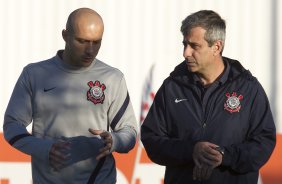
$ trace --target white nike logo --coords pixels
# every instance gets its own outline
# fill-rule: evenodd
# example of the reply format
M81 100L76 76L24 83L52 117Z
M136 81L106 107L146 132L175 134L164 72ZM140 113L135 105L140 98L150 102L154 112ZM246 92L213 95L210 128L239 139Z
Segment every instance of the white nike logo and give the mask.
M178 102L189 100L187 99L177 99L176 97L175 102L176 103L180 103Z

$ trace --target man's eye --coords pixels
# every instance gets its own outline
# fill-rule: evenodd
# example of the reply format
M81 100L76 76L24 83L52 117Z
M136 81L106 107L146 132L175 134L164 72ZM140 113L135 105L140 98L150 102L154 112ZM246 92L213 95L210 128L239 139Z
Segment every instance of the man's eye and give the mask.
M196 49L199 47L197 44L194 44L192 43L190 44L191 48Z
M82 44L86 43L86 40L78 39L77 41Z
M93 41L93 45L94 43L96 45L101 43L101 40L96 40L98 41Z
M93 41L80 39L76 39L78 43L79 42L81 44L88 44L89 43L90 44L97 45L101 43L101 40Z

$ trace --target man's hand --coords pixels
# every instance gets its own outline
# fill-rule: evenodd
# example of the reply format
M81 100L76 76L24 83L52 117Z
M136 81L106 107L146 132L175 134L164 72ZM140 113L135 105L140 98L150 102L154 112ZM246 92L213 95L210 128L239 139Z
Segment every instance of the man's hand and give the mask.
M213 169L211 166L205 165L201 165L201 167L195 166L193 169L193 180L203 181L204 180L208 180L212 173Z
M63 141L59 141L59 142L54 143L51 148L49 154L49 158L50 166L57 171L58 171L63 168L66 164L66 162L70 159L70 155L71 156L69 152L70 148L70 142Z
M95 158L98 160L105 156L108 156L106 155L110 154L110 149L111 151L113 141L112 138L111 134L109 132L101 130L96 130L89 128L89 132L95 135L98 135L103 139L105 147L104 147L99 150L100 152L100 154Z
M193 159L196 165L200 167L203 164L212 166L213 168L221 164L222 159L222 155L217 151L214 149L219 146L208 142L199 142L195 144L193 154Z
M202 181L203 180L207 180L210 176L212 174L212 170L216 167L220 165L222 161L222 155L217 151L214 149L219 146L208 142L199 142L195 144L193 154L193 159L195 163L195 166L193 170L193 179L196 180Z

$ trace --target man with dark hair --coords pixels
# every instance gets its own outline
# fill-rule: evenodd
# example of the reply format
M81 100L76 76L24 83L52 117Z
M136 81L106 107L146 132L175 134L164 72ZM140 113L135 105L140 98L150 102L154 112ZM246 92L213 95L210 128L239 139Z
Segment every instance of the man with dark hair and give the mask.
M182 22L181 31L183 35L183 43L184 47L183 54L185 61L179 64L164 82L158 91L148 114L141 128L141 138L148 155L153 162L166 166L165 179L165 184L191 184L195 183L218 184L222 183L235 184L256 184L258 180L259 170L268 160L275 146L276 138L275 126L267 97L262 86L256 78L237 61L221 55L225 44L225 22L215 11L203 10L190 15Z

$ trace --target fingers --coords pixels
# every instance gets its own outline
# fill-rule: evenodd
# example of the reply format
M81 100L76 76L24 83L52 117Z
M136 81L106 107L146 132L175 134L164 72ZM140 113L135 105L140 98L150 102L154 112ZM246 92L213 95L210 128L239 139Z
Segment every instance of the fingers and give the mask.
M102 138L106 140L110 140L111 139L111 135L108 131L100 130L96 130L89 128L89 132L93 134L94 135L98 135Z
M193 169L193 180L196 180L201 181L201 175L200 177L201 173L200 175L201 169L202 168L195 166Z
M98 160L102 158L103 157L108 156L106 155L110 154L110 149L109 149L105 147L100 150L100 154L96 157L96 160Z
M99 150L100 153L99 154L96 158L97 160L101 159L101 158L106 156L112 152L110 151L112 147L113 142L111 133L107 131L100 130L96 130L89 128L89 132L93 134L94 135L99 135L103 140L105 146Z
M193 180L201 181L208 180L210 177L212 173L213 169L213 168L207 165L202 165L204 166L200 167L195 166L193 170Z
M112 148L112 143L108 143L104 145L106 146L104 147L99 150L100 154L96 157L96 160L98 160L105 156L108 156L106 155L110 154L111 146Z
M61 141L60 142L54 143L51 148L49 154L49 158L50 166L56 170L57 171L58 171L64 167L66 163L70 158L70 154L69 152L70 148L70 144L69 142Z
M94 135L99 135L103 140L105 145L109 145L110 144L111 146L112 142L112 136L110 132L101 130L96 130L89 128L89 132L90 132Z
M216 150L213 148L209 147L203 155L203 159L202 161L206 164L214 168L220 165L222 161L222 157L221 153Z
M209 167L206 172L204 179L204 180L208 180L210 177L212 173L213 169Z
M212 172L213 168L207 165L204 165L201 170L201 179L204 180L208 180Z
M91 128L89 128L88 131L94 135L99 135L105 131L102 130L95 130Z
M199 162L200 162L207 165L213 166L217 165L217 164L220 160L221 155L220 153L216 153L216 155L211 154L207 153L203 153L203 154L199 156Z
M208 165L214 167L218 166L221 162L222 158L222 155L217 151L213 149L217 146L217 145L207 142L199 142L195 144L193 154L193 159L196 166L199 167L203 164Z
M194 162L196 166L200 168L201 166L200 160L202 159L199 159L199 157L196 158L194 158Z

